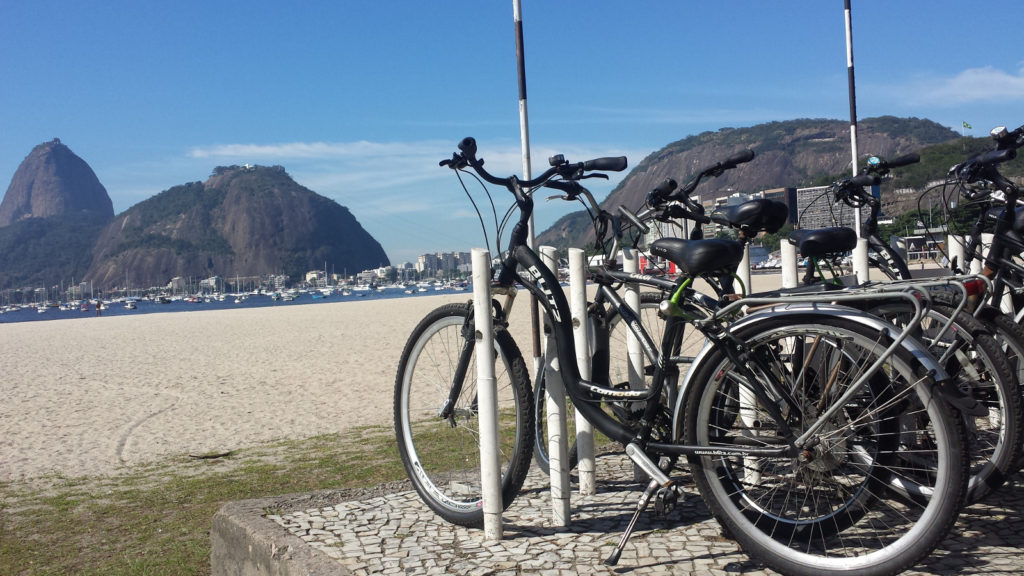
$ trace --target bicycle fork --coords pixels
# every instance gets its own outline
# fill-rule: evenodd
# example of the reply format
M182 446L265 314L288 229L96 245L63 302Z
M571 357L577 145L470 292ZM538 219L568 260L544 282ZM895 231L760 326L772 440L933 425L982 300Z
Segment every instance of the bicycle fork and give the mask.
M461 331L463 344L452 380L449 395L439 411L438 417L444 420L448 420L451 427L456 427L457 423L455 419L455 407L462 390L476 343L474 318L471 310L463 325ZM476 405L475 398L473 404L474 410Z

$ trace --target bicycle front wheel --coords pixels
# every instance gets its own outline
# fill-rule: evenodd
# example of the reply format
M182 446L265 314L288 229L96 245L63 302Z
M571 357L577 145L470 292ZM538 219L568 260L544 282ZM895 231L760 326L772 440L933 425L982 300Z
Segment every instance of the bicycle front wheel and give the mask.
M477 527L483 524L478 397L476 379L475 351L465 354L466 347L475 348L471 311L466 305L453 304L440 307L427 315L414 330L402 353L395 384L394 415L399 452L409 477L423 501L436 513L446 520L459 525ZM498 396L498 437L502 479L503 509L509 506L522 486L529 468L533 436L533 402L526 365L512 337L504 329L495 329L495 378ZM441 417L446 405L448 416Z
M967 461L963 447L963 421L933 393L911 353L901 348L851 396L842 399L841 408L822 425L798 456L767 457L710 455L689 457L693 477L710 510L747 553L782 573L809 576L897 574L931 552L954 524L967 486ZM736 330L750 353L739 367L722 350L714 351L697 367L693 387L686 392L685 425L687 444L705 446L709 455L719 446L784 446L779 419L798 435L804 432L841 399L884 349L879 332L846 318L818 315L791 315L753 322ZM750 374L765 386L776 409L769 410L752 393Z

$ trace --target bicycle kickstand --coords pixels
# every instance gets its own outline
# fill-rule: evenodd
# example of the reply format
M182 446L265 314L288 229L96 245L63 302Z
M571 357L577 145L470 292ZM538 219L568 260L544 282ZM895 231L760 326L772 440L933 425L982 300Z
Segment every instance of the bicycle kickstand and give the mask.
M604 563L606 566L615 566L618 562L622 552L635 527L637 520L650 502L653 496L663 485L656 480L651 480L639 501L635 512L625 530L618 544Z

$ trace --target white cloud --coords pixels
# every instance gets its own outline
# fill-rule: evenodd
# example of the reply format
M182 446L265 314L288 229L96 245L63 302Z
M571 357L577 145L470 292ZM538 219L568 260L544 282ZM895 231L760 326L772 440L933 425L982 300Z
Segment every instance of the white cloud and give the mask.
M890 85L880 89L893 96L916 105L922 104L949 107L982 102L1008 102L1024 100L1024 67L1014 72L1007 72L991 66L966 69L950 77L918 77L897 85Z
M224 164L281 164L298 183L349 208L364 227L380 241L390 256L399 260L409 258L415 250L463 249L483 243L476 214L453 173L437 164L456 150L457 142L436 141L388 142L298 142L271 144L244 143L194 147L186 154L190 161L213 161ZM533 146L531 152L534 177L548 168L548 157L557 153L564 154L569 161L579 161L604 156L627 156L634 165L651 151L634 151L612 146L571 144ZM479 156L485 160L488 171L499 176L523 173L520 142L510 139L494 139L480 142ZM536 221L541 229L566 211L580 209L578 205L539 202ZM493 243L493 216L489 202L474 179L463 177L484 216ZM585 181L598 199L603 199L616 183L626 175L612 173L610 181L595 179ZM488 185L500 219L512 202L511 194L498 187ZM422 247L411 251L405 247L411 239Z

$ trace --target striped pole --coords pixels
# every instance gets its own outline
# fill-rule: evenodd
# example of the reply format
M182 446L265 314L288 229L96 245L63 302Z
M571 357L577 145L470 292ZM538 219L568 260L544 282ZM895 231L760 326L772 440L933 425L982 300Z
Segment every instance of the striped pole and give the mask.
M852 175L857 177L858 171L857 120L856 106L852 27L851 0L844 0L846 43L847 56L850 115L851 150L852 156ZM864 273L857 275L858 282L865 282L869 280L868 274L867 255L866 251L862 253L855 251L855 257L862 256L864 262L854 262L854 268ZM858 206L854 211L855 218L854 229L859 239L862 233L861 210Z
M523 172L523 179L529 180L532 176L530 154L525 66L521 0L513 0L513 5L516 51L521 141ZM541 363L541 345L539 323L538 303L535 296L531 296L530 302L534 373L536 378L542 368ZM531 214L528 224L528 244L532 250L537 250L533 215Z

